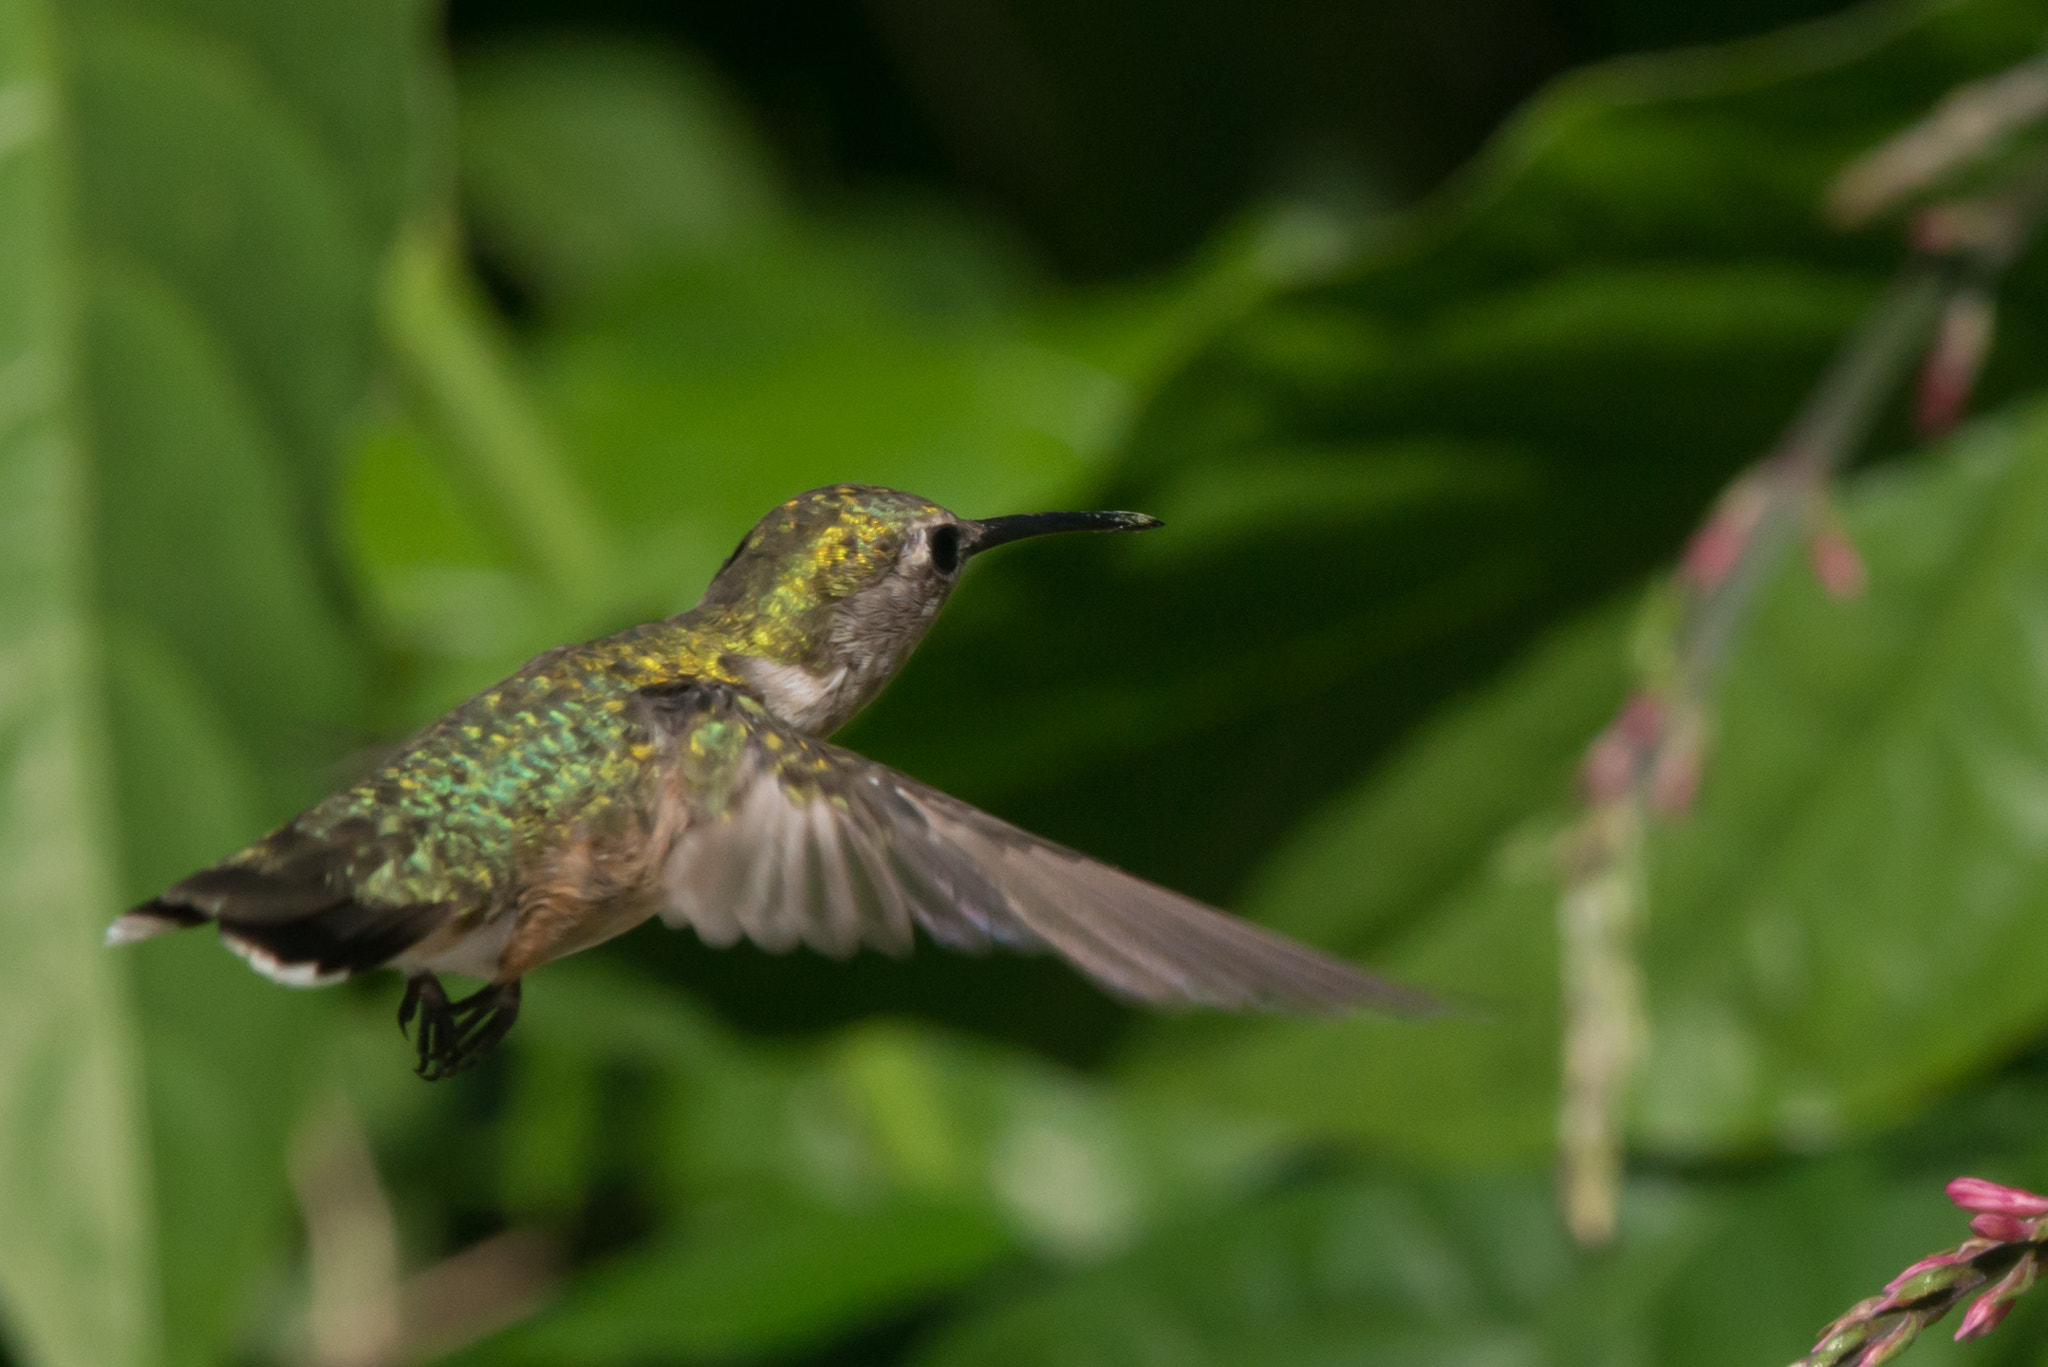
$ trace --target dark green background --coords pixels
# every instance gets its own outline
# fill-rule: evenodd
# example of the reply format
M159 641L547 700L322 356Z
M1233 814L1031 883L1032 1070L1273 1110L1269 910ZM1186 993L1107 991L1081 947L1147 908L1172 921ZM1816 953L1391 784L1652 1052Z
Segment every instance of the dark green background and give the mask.
M1817 207L1830 176L1951 90L2036 52L2048 9L2025 0L1876 5L1810 21L1813 7L1517 4L1091 6L1045 3L414 8L403 0L19 0L1 11L0 347L0 897L0 1325L24 1365L302 1361L310 1267L283 1155L342 1098L369 1138L409 1274L508 1228L538 1232L564 1270L539 1314L462 1352L480 1363L1772 1364L1907 1262L1964 1234L1940 1187L1957 1172L2048 1182L2048 431L2041 264L2012 271L1974 424L1925 450L1894 402L1842 499L1871 584L1837 604L1789 562L1766 591L1719 696L1698 809L1652 838L1643 958L1649 1020L1618 1249L1572 1251L1549 1197L1558 1047L1555 844L1577 810L1573 771L1656 627L1643 591L1730 478L1765 449L1903 257L1899 223L1837 232ZM251 976L202 933L108 955L95 940L114 912L278 822L424 720L542 648L683 608L753 517L799 489L845 478L907 486L973 516L1052 506L1142 507L1168 521L1153 537L1022 546L977 564L923 651L844 742L1062 841L1487 1010L1433 1024L1137 1017L1044 960L780 958L647 929L536 976L512 1043L476 1072L431 1088L408 1076L392 980L293 994ZM1986 1343L1921 1358L2036 1359L2043 1320L2027 1310Z

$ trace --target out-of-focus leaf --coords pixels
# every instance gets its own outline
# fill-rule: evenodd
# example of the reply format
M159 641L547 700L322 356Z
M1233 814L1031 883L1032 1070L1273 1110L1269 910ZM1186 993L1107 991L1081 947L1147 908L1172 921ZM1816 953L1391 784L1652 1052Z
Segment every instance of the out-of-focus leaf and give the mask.
M322 1007L262 984L205 936L108 954L94 942L119 909L247 840L317 790L320 767L361 724L362 659L323 554L321 502L370 371L372 273L410 184L419 12L408 0L338 0L288 8L202 2L145 6L95 0L65 9L55 32L39 7L15 7L5 29L16 72L6 126L10 354L8 547L22 571L7 578L22 656L11 762L9 837L33 841L34 862L0 861L18 874L4 960L22 979L2 992L12 1013L3 1131L45 1147L7 1160L8 1191L37 1202L0 1217L0 1298L23 1353L33 1362L211 1362L243 1331L251 1278L281 1236L282 1140L304 1080L303 1038ZM142 1072L122 1059L139 1008ZM66 1008L96 994L88 1020L68 1021Z
M586 1061L656 1068L674 1083L669 1120L675 1139L661 1145L669 1200L715 1199L736 1186L769 1187L858 1207L899 1194L988 1205L1027 1242L1063 1257L1094 1257L1185 1204L1242 1187L1273 1161L1274 1130L1168 1105L1127 1104L1099 1084L1000 1049L966 1044L927 1030L884 1024L861 1026L802 1051L741 1042L667 995L600 971L562 969L532 1010L549 1048ZM546 1100L535 1093L533 1111L514 1114L513 1127L538 1120Z
M826 1206L743 1201L709 1213L673 1243L585 1273L559 1304L530 1326L490 1339L473 1357L478 1363L627 1364L650 1360L715 1361L772 1352L861 1327L957 1284L1013 1250L1013 1239L984 1209L893 1201L870 1212Z
M589 600L603 571L602 530L521 385L506 363L485 313L454 262L452 245L417 231L406 236L393 253L381 298L385 329L394 354L455 459L450 473L463 478L475 509L493 518L503 544L554 596L571 601Z
M246 390L253 415L278 443L282 476L294 489L292 532L324 531L312 502L331 482L331 460L366 381L372 340L363 315L380 247L394 225L394 189L406 178L405 107L378 104L403 95L415 76L395 59L411 51L416 10L407 0L369 0L302 7L295 25L262 18L260 4L150 6L100 0L80 8L74 33L80 226L97 252L143 268L195 307ZM338 53L325 30L354 30L340 41L361 66L360 86L345 104L331 76L312 78L309 68Z
M173 289L160 277L116 257L94 273L85 364L104 488L100 500L102 596L110 615L143 625L187 664L234 722L232 743L250 756L281 799L306 798L324 727L332 737L346 736L358 717L362 665L327 596L321 570L294 526L297 517L280 450L259 419L254 400L192 297ZM136 792L126 815L141 822L169 794ZM275 815L278 803L265 803L258 816ZM175 878L177 869L150 872Z
M1479 695L1445 710L1365 784L1326 808L1289 838L1245 895L1246 914L1295 935L1358 954L1424 920L1439 900L1478 883L1540 869L1543 853L1534 841L1502 854L1504 845L1569 794L1573 771L1590 738L1612 717L1628 686L1627 613L1611 610L1565 629Z
M163 1318L167 1361L201 1363L245 1332L251 1281L276 1250L284 1194L280 1162L286 1135L305 1093L316 1031L333 1020L330 1001L284 994L223 951L215 936L204 932L151 945L135 966L135 1008L145 1032L151 1148L162 1249ZM134 886L149 890L177 877L207 850L231 849L247 837L262 806L256 767L209 694L178 654L117 616L107 632L108 713L121 775L126 856Z
M1943 1169L1915 1165L1902 1175L1863 1153L1756 1181L1707 1181L1662 1189L1646 1184L1623 1199L1655 1209L1662 1227L1632 1232L1630 1258L1599 1269L1549 1310L1546 1336L1552 1363L1602 1362L1621 1367L1738 1367L1751 1362L1789 1362L1811 1347L1820 1328L1859 1300L1878 1293L1903 1266L1967 1238L1967 1222L1942 1195ZM2015 1340L1959 1345L1949 1342L1958 1316L1928 1331L1911 1351L1913 1362L1929 1364L2035 1360L2032 1350L2015 1357ZM2040 1320L2037 1312L2003 1330L2024 1339Z
M1233 1198L1268 1173L1279 1152L1272 1129L1119 1098L1100 1085L1000 1050L963 1045L927 1031L881 1025L852 1030L804 1051L739 1042L672 998L600 972L563 967L532 991L504 1147L508 1205L545 1215L569 1209L579 1184L614 1179L602 1167L598 1094L577 1080L597 1068L651 1077L664 1101L651 1151L619 1175L642 1184L660 1173L658 1189L642 1192L665 1212L665 1233L572 1279L559 1305L488 1347L489 1360L621 1361L671 1353L699 1357L758 1352L871 1322L1024 1253L1077 1264L1113 1255L1159 1224Z
M1540 1311L1574 1270L1540 1183L1495 1181L1435 1187L1350 1179L1310 1184L1219 1220L1166 1229L1126 1259L965 1319L916 1356L919 1366L1023 1367L1028 1364L1232 1363L1265 1367L1317 1363L1528 1363L1540 1360Z
M1241 528L1169 526L1154 539L1177 543L1169 575L1151 550L1090 553L1050 545L980 569L907 675L859 724L858 744L1061 840L1212 900L1234 900L1275 841L1391 751L1444 698L1476 686L1557 624L1626 590L1671 556L1720 485L1766 447L1899 256L1895 232L1834 233L1817 212L1825 181L1849 157L1917 116L1950 86L2034 54L2048 13L2034 0L1966 0L1951 4L1874 6L1750 43L1624 62L1561 79L1512 121L1474 168L1417 211L1376 224L1351 267L1240 311L1139 409L1107 500L1156 511L1180 501L1186 480L1251 488L1296 469L1304 451L1367 465L1388 450L1444 449L1515 461L1526 480L1490 499L1424 500L1276 524L1250 499ZM2032 262L2016 271L1987 393L2008 395L2040 384L2046 269ZM1002 608L977 617L973 598L1001 587Z
M2043 858L2036 830L2037 773L2048 761L2036 608L2048 598L2048 421L2033 407L1977 428L1950 456L1866 478L1847 501L1848 523L1870 570L1870 590L1856 603L1833 602L1794 564L1772 586L1724 686L1699 809L1653 842L1646 946L1652 1048L1642 1075L1635 1133L1647 1145L1686 1152L1737 1150L1773 1141L1805 1149L1894 1120L1937 1088L2017 1047L2048 1013ZM1376 1022L1259 1025L1206 1054L1166 1050L1140 1070L1201 1095L1274 1111L1323 1133L1350 1133L1434 1157L1541 1147L1555 1067L1554 886L1541 845L1479 857L1509 813L1533 813L1533 831L1558 831L1564 812L1541 801L1559 788L1583 709L1616 693L1611 673L1587 695L1568 686L1573 657L1561 651L1504 694L1427 740L1379 786L1325 820L1265 886L1300 899L1303 922L1370 926L1441 883L1445 848L1479 870L1381 961L1387 969L1477 1001L1495 1017L1408 1028ZM1432 841L1402 836L1401 818L1437 794L1456 794L1480 752L1501 755L1500 787ZM1379 869L1352 891L1332 871L1357 855Z
M98 698L101 639L91 594L94 536L75 344L80 286L65 189L58 38L48 6L20 3L0 16L0 317L0 679L0 930L0 1317L23 1360L55 1367L141 1367L157 1358L155 1258L135 1027L117 968L95 943L118 887L105 725Z
M1809 1347L1818 1328L1919 1257L1962 1241L1967 1222L1941 1194L1947 1174L1982 1168L1987 1153L1998 1152L1997 1171L2037 1168L2044 1096L2037 1081L2004 1090L1989 1127L1952 1109L1906 1135L1833 1158L1746 1178L1637 1180L1623 1193L1623 1247L1605 1256L1578 1255L1566 1242L1541 1175L1473 1175L1450 1181L1394 1175L1309 1181L1216 1219L1164 1228L1123 1257L1044 1287L994 1289L983 1304L937 1335L914 1359L921 1367L1046 1364L1238 1363L1269 1367L1333 1363L1513 1363L1533 1367L1733 1367L1790 1361ZM1912 1353L1931 1364L2036 1361L2034 1334L2048 1307L2022 1305L2023 1316L1990 1341L1957 1346L1947 1342L1954 1320L1927 1333Z
M483 471L465 443L477 434L496 450L522 445L509 430L483 431L505 404L466 404L482 422L404 421L377 437L358 470L353 537L367 579L425 657L415 711L428 711L560 636L596 632L690 603L740 533L768 509L805 488L851 479L909 488L976 516L1056 505L1080 496L1153 386L1228 321L1281 287L1329 272L1349 248L1344 225L1303 211L1254 220L1176 278L1116 292L1057 291L1036 280L990 232L932 204L888 200L810 219L776 214L769 170L709 74L612 44L527 44L480 54L463 71L465 181L478 235L546 305L528 354L503 369L511 398L529 369L543 403L516 426L557 434L578 503L587 490L611 551L600 583L572 588L575 611L545 615L495 563L450 574L445 552L399 546L376 530L369 509L393 507L424 463L454 474L448 540L505 520L492 505L508 486L531 487L531 459ZM450 382L424 409L478 393L468 364L439 367ZM510 499L546 513L564 499ZM401 353L423 333L401 322ZM467 626L452 634L428 625L458 619ZM549 555L542 578L564 579Z
M1851 526L1871 570L1871 590L1856 603L1836 604L1803 572L1786 573L1763 604L1720 699L1717 741L1697 814L1653 846L1652 918L1645 952L1652 971L1653 1047L1636 1123L1644 1142L1681 1150L1717 1150L1775 1139L1800 1149L1895 1118L1939 1087L2012 1051L2048 1018L2048 846L2042 839L2041 796L2048 769L2048 659L2037 649L2048 624L2048 414L2036 405L1980 427L1944 463L1874 478L1858 491Z
M775 229L776 189L763 150L712 74L674 54L582 38L503 47L466 58L459 71L462 187L488 248L556 298L573 297L667 258L690 257L732 246L735 239Z
M1284 1116L1315 1134L1365 1134L1427 1160L1456 1160L1539 1151L1550 1141L1556 1068L1556 961L1551 840L1567 821L1571 772L1588 739L1613 712L1626 686L1626 615L1610 611L1564 632L1492 687L1438 719L1368 782L1305 825L1255 883L1248 909L1278 927L1355 952L1371 951L1376 969L1447 990L1460 1014L1419 1024L1362 1018L1336 1023L1193 1021L1162 1029L1130 1060L1128 1076L1142 1085L1187 1086L1215 1100Z

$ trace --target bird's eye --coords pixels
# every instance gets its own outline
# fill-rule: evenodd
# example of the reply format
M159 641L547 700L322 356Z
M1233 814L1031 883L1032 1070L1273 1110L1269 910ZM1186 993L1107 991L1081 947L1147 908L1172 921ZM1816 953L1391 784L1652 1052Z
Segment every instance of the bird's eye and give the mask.
M930 534L928 542L932 563L941 573L950 574L956 571L960 562L960 535L957 526L945 525L937 528Z

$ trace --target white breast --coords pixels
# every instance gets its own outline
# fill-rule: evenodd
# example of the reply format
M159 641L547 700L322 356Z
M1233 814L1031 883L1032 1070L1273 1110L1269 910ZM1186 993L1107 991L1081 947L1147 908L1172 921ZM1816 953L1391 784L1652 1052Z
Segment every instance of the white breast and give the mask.
M757 657L743 657L739 662L742 673L776 717L797 728L816 735L836 727L848 680L848 670L843 666L823 675L798 665L777 663Z

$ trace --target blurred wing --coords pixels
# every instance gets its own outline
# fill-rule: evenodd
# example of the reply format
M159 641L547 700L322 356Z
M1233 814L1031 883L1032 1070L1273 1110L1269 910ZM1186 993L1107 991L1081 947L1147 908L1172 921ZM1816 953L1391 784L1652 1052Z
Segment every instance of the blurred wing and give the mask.
M1291 940L1043 840L877 763L787 728L753 699L717 684L644 694L665 751L664 802L680 804L679 834L664 868L662 918L672 926L691 925L710 945L727 946L742 938L779 952L801 943L833 956L845 956L862 946L906 954L919 927L945 947L979 953L992 945L1055 952L1119 996L1150 1003L1316 1011L1362 1006L1412 1013L1439 1009L1426 994L1380 980Z

